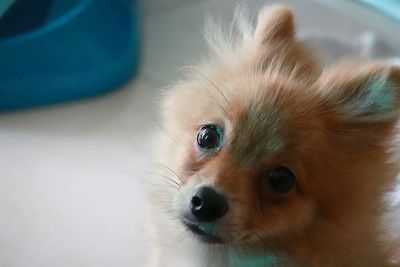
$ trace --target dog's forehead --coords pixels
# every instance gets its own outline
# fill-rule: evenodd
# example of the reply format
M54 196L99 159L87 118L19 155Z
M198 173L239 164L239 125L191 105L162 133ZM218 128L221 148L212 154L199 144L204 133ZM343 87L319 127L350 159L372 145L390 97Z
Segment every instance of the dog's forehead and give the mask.
M229 154L230 158L234 161L243 164L249 163L249 164L271 157L281 149L284 143L283 137L280 133L284 122L284 114L273 106L260 100L252 100L247 107L238 112L237 116L233 121Z

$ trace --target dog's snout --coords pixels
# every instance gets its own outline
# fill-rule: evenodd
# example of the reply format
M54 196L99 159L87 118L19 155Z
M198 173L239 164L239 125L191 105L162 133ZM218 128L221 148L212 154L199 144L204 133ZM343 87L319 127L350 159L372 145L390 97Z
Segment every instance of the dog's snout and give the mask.
M202 222L211 222L216 220L222 217L228 212L229 206L226 197L222 194L218 192L213 188L204 186L198 189L195 193L191 200L191 210L192 214L196 217L196 219Z

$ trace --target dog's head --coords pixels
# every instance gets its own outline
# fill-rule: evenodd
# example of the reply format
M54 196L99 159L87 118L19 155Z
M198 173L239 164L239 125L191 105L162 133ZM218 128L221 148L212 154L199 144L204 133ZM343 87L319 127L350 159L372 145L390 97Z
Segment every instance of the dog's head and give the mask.
M278 248L296 240L309 237L322 221L333 225L361 223L360 230L368 226L364 216L377 212L377 205L373 204L392 181L394 166L389 162L390 154L388 149L399 113L400 97L400 69L377 62L370 63L344 62L322 71L312 53L296 40L292 12L286 6L272 6L261 11L254 30L240 19L238 24L243 33L233 40L224 40L216 27L208 35L214 51L211 61L191 70L190 78L168 89L163 108L165 137L162 141L164 148L160 151L163 164L171 170L177 187L169 201L174 216L201 241L211 243L226 243Z

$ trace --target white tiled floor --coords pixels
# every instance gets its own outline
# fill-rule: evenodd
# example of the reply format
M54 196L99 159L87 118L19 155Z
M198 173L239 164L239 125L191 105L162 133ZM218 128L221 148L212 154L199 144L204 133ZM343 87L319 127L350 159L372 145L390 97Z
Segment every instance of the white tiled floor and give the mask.
M143 59L141 71L137 78L123 89L108 95L88 100L33 110L0 115L0 267L102 267L125 267L142 266L145 249L142 245L143 235L143 196L141 184L138 178L149 166L149 161L144 154L148 151L150 135L156 127L157 114L156 109L161 87L179 75L176 69L185 64L191 64L205 52L205 46L201 33L205 13L219 14L223 21L229 21L236 0L143 0ZM319 29L350 36L367 29L383 30L389 33L395 28L388 21L365 10L348 3L359 16L349 20L346 16L321 7L313 1L289 0L283 2L292 3L298 13L298 21L301 28ZM264 4L264 0L246 1L252 13ZM393 42L396 35L382 33L383 39ZM367 14L369 18L364 27L360 22Z

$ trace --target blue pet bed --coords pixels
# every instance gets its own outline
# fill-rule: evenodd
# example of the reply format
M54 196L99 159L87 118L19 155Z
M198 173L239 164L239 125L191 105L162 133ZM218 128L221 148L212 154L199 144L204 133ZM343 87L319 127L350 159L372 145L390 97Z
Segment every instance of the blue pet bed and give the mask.
M400 0L357 0L367 5L380 12L386 16L391 18L397 21L398 22L400 22Z
M23 108L92 96L112 90L129 80L137 68L139 43L138 38L138 17L136 1L126 0L2 0L0 7L0 111Z

